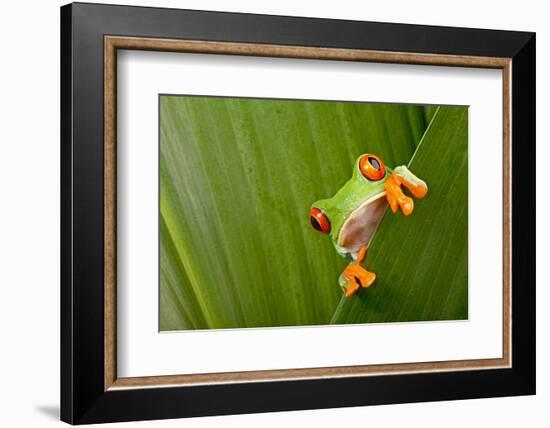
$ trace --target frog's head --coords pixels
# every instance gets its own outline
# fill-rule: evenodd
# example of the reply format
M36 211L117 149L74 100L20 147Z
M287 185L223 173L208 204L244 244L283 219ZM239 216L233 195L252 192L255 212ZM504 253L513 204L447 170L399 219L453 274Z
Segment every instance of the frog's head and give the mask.
M337 251L344 256L349 255L354 258L363 245L368 243L383 214L387 204L385 196L386 192L384 183L392 171L386 167L378 156L371 154L364 154L359 157L355 163L352 176L330 199L319 200L312 205L310 212L310 221L314 229L321 233L329 235Z

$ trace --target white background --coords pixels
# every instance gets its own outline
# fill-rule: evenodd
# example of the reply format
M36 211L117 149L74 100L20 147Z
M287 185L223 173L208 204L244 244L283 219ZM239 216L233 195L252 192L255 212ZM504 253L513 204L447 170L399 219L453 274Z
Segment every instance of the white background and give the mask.
M1 280L0 321L2 340L0 359L1 386L0 393L1 425L11 427L38 427L58 425L59 368L59 112L59 1L4 2L0 14L3 52L0 70L0 139L3 149L0 159L2 210L0 214L0 276ZM545 243L550 237L549 223L542 221L550 208L550 204L543 196L550 186L548 175L543 168L550 156L548 116L549 74L550 29L547 22L549 15L541 1L463 1L459 3L428 1L359 2L355 0L321 1L272 0L263 2L251 2L234 0L158 1L126 1L125 3L206 9L440 25L449 25L537 31L538 77L537 114L538 168L537 243L538 396L344 409L337 409L124 424L124 426L194 427L365 426L449 427L482 426L549 426L550 370L548 365L550 346L550 317L547 310L550 280L549 253Z
M486 159L502 159L502 70L386 64L330 62L293 59L236 57L157 52L123 51L118 56L118 183L118 323L118 375L122 377L295 368L494 358L502 357L502 224L493 220L502 217L502 192L487 194L486 189L502 187L502 164ZM315 99L469 105L469 255L468 278L469 316L467 321L460 321L252 329L158 333L158 97L159 93ZM223 349L224 358L220 360L218 352L203 352L208 349ZM225 79L217 79L221 72Z

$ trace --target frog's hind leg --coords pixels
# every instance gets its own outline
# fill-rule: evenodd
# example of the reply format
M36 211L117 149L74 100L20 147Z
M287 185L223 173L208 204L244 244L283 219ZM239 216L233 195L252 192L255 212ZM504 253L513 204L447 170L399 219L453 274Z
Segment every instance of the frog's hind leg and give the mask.
M345 297L350 297L356 293L359 289L360 286L358 281L354 278L348 279L346 277L346 285L344 289L344 293Z
M342 273L340 282L343 289L345 297L350 297L358 291L359 287L366 288L370 287L376 278L376 274L365 269L361 264L365 257L367 251L367 247L366 245L361 248L358 254L357 258L354 262L349 264Z
M376 278L376 274L367 270L358 264L352 263L346 267L342 275L345 281L344 293L345 297L349 297L353 295L358 291L359 287L366 288L370 287Z

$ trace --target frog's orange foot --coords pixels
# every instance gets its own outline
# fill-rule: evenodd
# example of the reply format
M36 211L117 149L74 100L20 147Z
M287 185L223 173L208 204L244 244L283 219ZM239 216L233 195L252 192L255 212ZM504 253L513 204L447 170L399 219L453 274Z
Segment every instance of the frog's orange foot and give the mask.
M414 203L412 198L404 194L401 185L405 186L416 198L423 198L427 193L428 189L426 183L413 174L404 166L401 166L396 168L390 177L386 181L384 184L386 191L386 197L391 209L395 214L399 207L406 217L414 211Z
M343 277L346 281L346 285L344 293L345 297L349 297L356 293L360 287L366 288L370 287L376 278L376 274L367 270L361 266L358 262L354 262L347 266L342 274Z

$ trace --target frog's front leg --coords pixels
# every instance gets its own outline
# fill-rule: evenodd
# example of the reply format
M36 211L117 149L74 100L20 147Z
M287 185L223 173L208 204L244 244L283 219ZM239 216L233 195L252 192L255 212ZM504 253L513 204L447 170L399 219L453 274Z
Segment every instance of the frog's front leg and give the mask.
M368 288L373 283L376 278L376 274L365 269L361 264L365 257L367 252L368 246L364 245L359 252L356 260L348 265L344 270L340 277L340 283L344 291L345 297L350 297L358 291L359 287Z
M425 182L417 177L404 166L400 166L395 168L391 176L386 181L384 184L386 191L386 197L391 209L395 213L400 208L405 216L410 215L414 209L414 203L412 199L404 194L401 186L403 185L417 198L422 198L427 194L428 188Z

